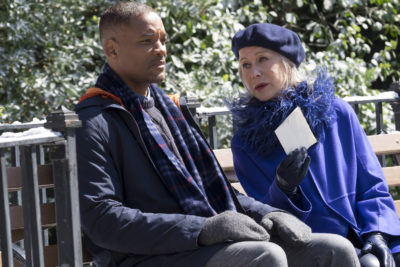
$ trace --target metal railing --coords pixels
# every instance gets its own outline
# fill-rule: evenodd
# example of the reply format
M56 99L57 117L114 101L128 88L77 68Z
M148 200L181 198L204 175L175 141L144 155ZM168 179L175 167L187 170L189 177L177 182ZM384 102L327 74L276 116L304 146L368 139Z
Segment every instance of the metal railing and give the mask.
M345 97L344 100L350 104L359 116L359 106L361 105L370 103L375 105L376 133L378 134L382 133L384 125L383 124L383 113L382 104L387 103L391 105L393 112L395 124L395 130L400 132L400 96L399 98L400 87L398 83L396 85L390 87L393 91L386 92L375 96L359 96ZM199 107L195 109L195 113L199 120L207 120L208 128L208 135L209 141L211 148L216 149L218 148L217 129L217 116L230 115L230 111L225 107L213 107L209 108L205 107Z
M12 234L11 230L9 194L7 169L13 166L20 166L22 182L22 202L24 231L22 244L25 252L24 266L44 266L44 258L40 206L39 202L40 196L38 181L38 164L43 164L45 155L44 149L49 152L48 156L52 166L54 183L56 214L56 223L58 250L58 260L59 266L82 266L82 252L79 205L77 172L76 159L75 128L80 127L81 123L74 112L62 108L48 115L45 122L31 123L16 125L0 125L0 131L9 133L13 131L37 128L42 126L53 131L43 131L38 134L15 135L11 134L11 137L0 137L0 171L0 249L3 266L14 266L13 251Z

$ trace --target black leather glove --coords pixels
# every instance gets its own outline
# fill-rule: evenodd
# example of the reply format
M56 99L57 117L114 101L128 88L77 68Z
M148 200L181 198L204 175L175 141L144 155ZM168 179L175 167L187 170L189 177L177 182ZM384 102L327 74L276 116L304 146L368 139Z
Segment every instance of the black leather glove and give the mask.
M381 266L388 267L396 267L392 254L387 244L387 239L385 235L379 232L375 232L368 234L365 239L366 241L364 246L361 252L364 254L370 253L374 255L379 259Z
M280 237L284 241L290 245L295 246L300 246L305 244L311 241L311 236L312 232L310 227L293 215L289 213L280 211L274 211L264 215L260 223L271 235L276 235Z
M206 219L198 238L198 243L201 245L210 245L229 241L269 241L270 236L266 230L260 225L256 223L253 219L246 215L232 211L226 211L207 219Z
M288 195L293 194L297 188L304 178L308 170L308 167L310 163L310 159L307 152L306 148L302 147L294 150L287 155L282 161L277 168L276 173L276 182L279 188Z

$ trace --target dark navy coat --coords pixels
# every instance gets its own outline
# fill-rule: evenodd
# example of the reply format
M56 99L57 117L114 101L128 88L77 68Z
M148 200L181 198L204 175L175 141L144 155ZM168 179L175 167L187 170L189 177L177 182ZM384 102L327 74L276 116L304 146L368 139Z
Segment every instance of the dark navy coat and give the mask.
M308 148L308 153L311 159L309 170L300 186L303 197L299 203L293 203L278 187L275 181L276 168L286 155L281 145L266 157L262 158L254 153L251 148L243 143L239 136L235 135L232 140L232 147L235 171L246 193L258 200L291 212L311 226L314 232L323 232L343 234L343 229L351 228L360 236L366 233L377 231L396 236L400 236L400 222L381 167L364 131L360 125L357 117L350 105L341 99L336 98L333 103L335 111L335 117L329 126L325 130L325 134L318 143ZM322 203L314 207L311 203L310 197ZM395 246L391 252L400 252L400 246ZM331 216L319 216L322 213Z
M184 215L182 210L162 182L160 175L151 159L142 139L138 126L132 115L118 103L117 99L103 94L85 99L76 106L76 111L83 124L77 131L77 151L82 229L85 237L85 245L98 266L167 266L204 266L208 260L221 246L198 247L197 238L206 218L192 215ZM233 196L238 210L248 214L256 220L260 220L263 215L275 209L246 196ZM197 127L188 110L183 105L182 110L189 123ZM232 195L237 194L231 189Z

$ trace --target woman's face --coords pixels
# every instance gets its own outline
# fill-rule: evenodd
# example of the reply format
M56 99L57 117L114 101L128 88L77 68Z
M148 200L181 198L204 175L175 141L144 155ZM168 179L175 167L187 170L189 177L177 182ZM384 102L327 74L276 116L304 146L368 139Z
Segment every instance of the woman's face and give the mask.
M269 49L256 46L251 46L249 47L245 47L239 50L239 62L241 77L243 83L251 95L261 101L266 101L271 99L277 97L285 86L286 80L286 72L281 58L279 54Z

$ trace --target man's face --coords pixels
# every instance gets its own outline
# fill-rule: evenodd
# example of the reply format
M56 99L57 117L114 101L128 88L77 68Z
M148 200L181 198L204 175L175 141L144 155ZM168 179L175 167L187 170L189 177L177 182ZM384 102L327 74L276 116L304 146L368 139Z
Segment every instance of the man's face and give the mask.
M134 91L146 89L152 83L157 83L163 81L165 74L166 42L167 36L161 19L155 12L149 12L137 17L132 17L129 25L119 27L113 35L115 36L114 45L116 49L116 55L107 55L110 65L117 73Z

